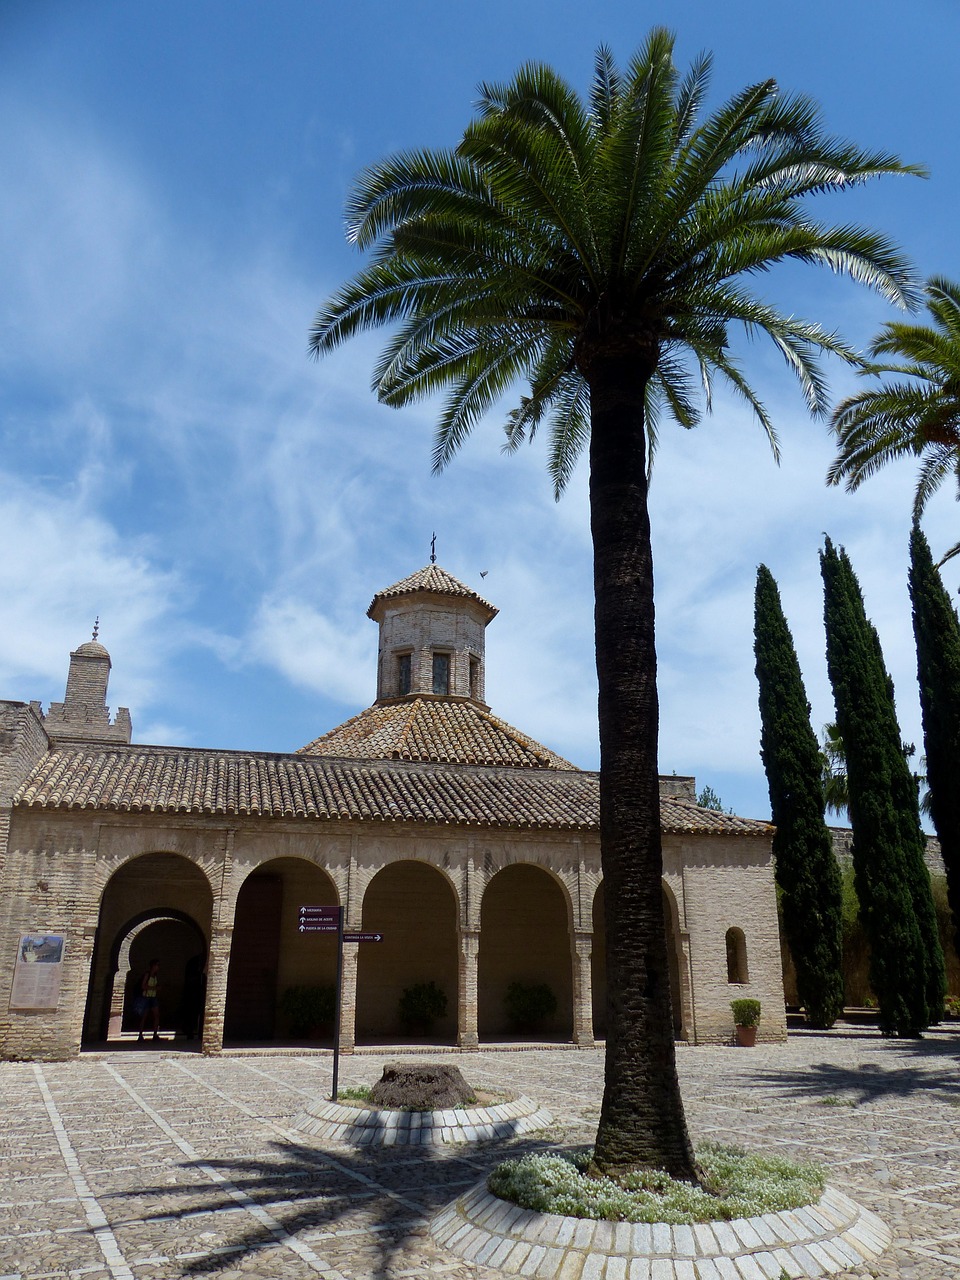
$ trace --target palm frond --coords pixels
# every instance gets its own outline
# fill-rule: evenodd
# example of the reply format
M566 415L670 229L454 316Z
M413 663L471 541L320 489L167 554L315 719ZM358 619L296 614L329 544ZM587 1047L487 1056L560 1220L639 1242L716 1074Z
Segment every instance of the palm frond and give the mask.
M850 492L886 465L908 455L920 458L920 466L914 498L914 514L917 519L932 495L952 474L957 477L960 498L960 286L936 276L926 284L927 310L933 323L887 322L869 347L872 356L900 356L900 362L869 363L862 372L881 381L877 385L842 400L834 411L831 423L839 448L826 477L829 484L844 483Z
M522 376L525 366L525 353L521 344L511 349L497 343L491 350L485 350L475 345L473 362L465 365L451 389L439 419L432 454L432 469L436 474L446 467L484 413L506 392L517 377Z
M765 406L753 390L735 362L726 351L719 351L716 355L713 362L717 370L734 391L753 411L766 437L775 461L779 463L781 457L778 432Z
M360 249L366 249L406 221L422 216L458 218L478 220L487 225L495 224L501 215L480 171L456 153L423 150L403 153L366 169L358 176L348 197L345 214L348 239Z
M707 52L703 52L693 62L678 86L675 102L675 122L673 142L674 151L679 150L686 145L696 125L696 121L706 96L712 71L713 56Z
M506 439L502 452L512 453L526 440L533 441L540 423L550 407L564 391L565 382L571 378L582 384L581 376L572 372L570 343L566 335L554 334L547 337L537 357L530 381L530 394L522 397L517 407L510 411L505 426Z
M958 499L960 497L960 460L956 447L945 445L936 445L927 449L922 457L914 499L913 514L915 520L919 520L930 498L939 488L945 479L951 475L958 476Z
M596 133L603 134L608 128L622 96L622 79L616 67L610 47L602 45L596 50L594 75L590 96L590 107Z
M606 172L619 175L616 186L604 191L606 256L606 266L612 280L620 279L629 260L635 237L635 223L660 203L671 171L677 120L675 102L677 75L672 56L674 39L666 30L658 28L652 31L646 43L632 62L620 109L602 137L597 160Z
M559 500L589 439L590 427L589 409L590 403L589 390L584 379L577 375L569 375L563 379L553 403L550 421L550 442L547 460L547 470L552 481L555 499Z

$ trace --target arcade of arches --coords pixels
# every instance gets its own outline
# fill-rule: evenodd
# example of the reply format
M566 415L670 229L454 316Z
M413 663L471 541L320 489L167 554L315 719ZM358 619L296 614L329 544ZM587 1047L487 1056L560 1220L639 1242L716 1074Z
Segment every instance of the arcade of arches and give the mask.
M365 712L287 756L132 744L128 712L111 719L105 702L110 656L96 639L71 653L66 698L44 714L39 705L0 701L0 1053L9 1058L67 1058L86 1044L136 1036L139 978L153 958L159 959L161 1035L201 1033L204 1052L253 1043L296 1043L333 1034L328 1024L304 1025L287 993L333 986L337 963L335 936L299 929L300 906L342 906L346 930L383 936L343 947L341 1049L420 1038L467 1047L519 1037L591 1044L605 1032L605 932L598 835L598 780L492 714L485 698L484 632L497 610L433 563L375 596L368 615L381 627L376 700ZM692 778L662 778L663 898L676 1035L691 1041L726 1041L732 1033L731 997L748 994L762 1002L761 1039L784 1037L783 994L769 824L699 809ZM507 993L549 988L548 1011L519 1025ZM402 1016L403 994L426 987L439 994L432 1022ZM448 692L433 693L434 657L444 657ZM21 972L39 955L60 957L42 974Z
M348 985L341 1046L402 1040L411 1034L399 1017L402 992L420 983L434 983L447 998L447 1010L418 1034L438 1042L468 1044L525 1036L551 1040L591 1039L604 1033L605 977L602 884L594 892L588 956L578 952L571 897L562 877L540 866L518 862L495 872L481 889L479 930L461 929L457 878L424 861L398 859L376 872L365 886L360 912L360 930L382 934L382 944L360 946L355 957L355 980ZM206 972L214 898L205 874L190 860L174 854L147 854L129 861L110 877L102 895L84 1019L84 1042L116 1040L138 1028L133 1009L140 976L155 957L161 960L161 1025L165 1032L184 1035L185 976L194 968ZM248 873L236 894L223 1010L209 1009L210 1025L223 1024L222 1044L296 1042L295 1030L282 1013L282 994L291 987L333 985L336 973L336 937L299 932L299 905L340 905L336 883L323 869L304 857L267 860ZM511 1025L504 997L511 983L547 986L556 998L556 1010L534 1026ZM687 1038L680 975L683 957L665 885L664 900L677 1037ZM574 1018L574 992L580 966L587 960L591 970L592 1032L584 1037ZM460 991L476 990L475 1005L458 999ZM322 1043L332 1031L319 1027Z

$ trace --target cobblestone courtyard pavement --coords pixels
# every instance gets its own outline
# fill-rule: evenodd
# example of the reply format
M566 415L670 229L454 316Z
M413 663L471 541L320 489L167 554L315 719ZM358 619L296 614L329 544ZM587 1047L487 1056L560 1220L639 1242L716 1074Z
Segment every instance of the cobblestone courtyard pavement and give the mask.
M330 1056L228 1056L208 1059L165 1049L92 1055L64 1064L0 1064L0 1280L33 1280L69 1276L129 1280L187 1277L306 1279L443 1276L455 1280L495 1275L439 1252L426 1234L426 1221L509 1153L592 1139L602 1082L603 1050L537 1049L458 1055L455 1059L473 1086L522 1091L551 1110L559 1125L550 1133L481 1148L355 1149L310 1139L292 1127L298 1111L330 1090ZM960 1031L954 1027L931 1033L921 1042L882 1041L875 1032L845 1026L829 1034L793 1033L787 1045L752 1049L678 1047L679 1066L693 1140L711 1137L821 1161L831 1183L886 1219L895 1242L871 1270L844 1274L913 1280L960 1280ZM341 1086L373 1083L391 1052L386 1050L341 1059Z

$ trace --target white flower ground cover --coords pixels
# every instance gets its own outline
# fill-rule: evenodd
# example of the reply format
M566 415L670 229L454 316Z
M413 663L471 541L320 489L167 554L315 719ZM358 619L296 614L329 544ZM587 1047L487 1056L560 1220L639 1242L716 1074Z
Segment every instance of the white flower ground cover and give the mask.
M744 1218L802 1207L817 1202L826 1183L820 1166L747 1153L739 1148L707 1142L697 1149L696 1156L713 1192L674 1180L664 1173L636 1173L619 1182L586 1174L592 1153L589 1149L548 1155L532 1155L499 1165L488 1178L489 1191L526 1209L570 1217L643 1223L687 1224Z

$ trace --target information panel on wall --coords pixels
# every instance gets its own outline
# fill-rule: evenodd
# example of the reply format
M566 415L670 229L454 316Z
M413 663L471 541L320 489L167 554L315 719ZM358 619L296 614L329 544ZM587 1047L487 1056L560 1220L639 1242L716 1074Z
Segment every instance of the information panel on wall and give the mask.
M9 1007L13 1009L33 1010L56 1009L59 1001L63 964L65 937L60 935L38 933L20 935Z

